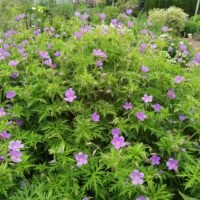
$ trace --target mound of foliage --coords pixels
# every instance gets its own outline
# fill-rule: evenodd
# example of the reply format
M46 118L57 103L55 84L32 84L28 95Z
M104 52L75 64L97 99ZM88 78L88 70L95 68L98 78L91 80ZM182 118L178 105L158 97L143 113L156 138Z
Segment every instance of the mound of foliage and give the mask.
M192 57L188 51L187 46L172 38L166 27L163 28L164 36L154 34L152 25L149 21L143 27L139 27L136 20L128 16L124 18L124 24L116 19L111 19L111 25L104 24L106 16L102 13L100 17L102 25L87 25L88 14L76 12L74 17L65 24L60 23L60 28L46 27L42 30L38 29L34 30L7 31L1 39L0 58L0 157L0 198L11 200L65 200L96 199L123 200L134 199L141 200L199 199L200 173L199 149L200 123L200 93L199 66L190 69L185 67ZM198 65L200 58L199 53L191 63ZM131 9L125 14L130 15Z
M185 0L146 0L145 3L145 9L149 11L150 10L156 8L165 8L165 9L170 7L171 6L175 6L181 8L187 13L191 16L193 16L195 12L197 1L198 0L189 0L191 1Z
M189 16L185 13L184 13L182 9L175 7L171 7L165 10L163 9L154 9L150 11L149 12L149 18L152 22L157 24L158 25L160 24L169 26L170 28L174 29L174 32L178 34L179 34L184 30L186 23L186 17Z

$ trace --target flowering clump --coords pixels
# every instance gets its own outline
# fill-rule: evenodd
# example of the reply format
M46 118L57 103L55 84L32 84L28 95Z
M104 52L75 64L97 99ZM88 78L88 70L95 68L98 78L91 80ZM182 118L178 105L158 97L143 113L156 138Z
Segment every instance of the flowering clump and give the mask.
M73 16L68 16L72 10L66 13L68 17L54 16L52 21L47 17L45 7L34 6L30 14L28 8L26 18L17 22L16 31L10 30L0 36L0 184L0 199L20 200L26 198L27 194L35 199L89 199L152 200L157 199L170 200L174 198L181 199L181 195L199 200L199 189L200 181L198 175L200 169L199 156L199 137L200 95L199 91L200 53L195 56L188 46L175 37L169 23L158 24L154 20L142 23L132 16L133 9L124 10L118 17L120 9L114 6L109 6L101 9L101 13L92 12L88 9L90 15L84 12L85 7L81 7L82 11L76 11ZM35 26L24 31L24 22L33 22Z

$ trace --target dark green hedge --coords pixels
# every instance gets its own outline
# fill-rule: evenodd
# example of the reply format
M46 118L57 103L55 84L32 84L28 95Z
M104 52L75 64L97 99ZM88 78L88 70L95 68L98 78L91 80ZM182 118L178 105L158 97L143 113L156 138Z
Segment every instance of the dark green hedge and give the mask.
M154 8L167 8L171 6L176 6L181 8L187 13L191 16L194 15L196 6L197 0L145 0L145 10L147 11Z

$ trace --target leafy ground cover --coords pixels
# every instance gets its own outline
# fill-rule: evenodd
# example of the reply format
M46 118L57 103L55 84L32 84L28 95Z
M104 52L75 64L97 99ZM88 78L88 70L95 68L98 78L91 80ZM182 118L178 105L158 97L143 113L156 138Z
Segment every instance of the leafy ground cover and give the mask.
M165 26L154 34L154 25L149 20L144 23L130 16L132 11L128 10L117 18L106 21L106 15L101 13L95 23L87 13L76 12L74 17L64 23L58 20L54 24L56 28L47 26L43 29L8 31L2 36L0 52L0 166L0 199L19 200L64 200L97 199L123 200L134 199L141 200L200 199L199 180L200 171L199 150L200 122L200 87L199 72L200 54L194 55L187 46L176 37L171 29ZM17 18L19 25L25 16L20 14Z

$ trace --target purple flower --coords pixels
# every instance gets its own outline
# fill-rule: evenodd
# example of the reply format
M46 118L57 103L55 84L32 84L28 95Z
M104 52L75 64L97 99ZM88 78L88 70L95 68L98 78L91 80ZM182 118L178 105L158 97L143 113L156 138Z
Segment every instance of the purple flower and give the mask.
M195 59L196 62L199 63L200 63L200 53L197 53Z
M189 52L187 50L182 53L186 56L190 55L189 54Z
M146 66L142 66L141 69L141 71L145 73L149 71L149 68Z
M74 35L76 39L80 39L83 35L83 33L81 32L75 32Z
M122 147L125 147L126 145L126 143L124 141L124 137L122 136L116 137L118 136L114 137L113 138L111 142L111 143L115 148L116 149L118 150L119 149Z
M82 32L80 33L87 33L91 28L92 27L88 25L84 25L86 26L81 27L80 31Z
M77 153L79 154L75 154L75 156L74 156L77 162L77 164L75 165L79 166L79 167L88 163L88 155L87 154L83 154L82 152Z
M106 52L105 54L101 49L94 49L93 51L93 55L97 56L98 57L107 58Z
M17 162L17 163L22 161L21 156L22 156L22 152L14 150L13 150L11 151L10 152L10 156L13 162Z
M0 161L3 161L5 159L4 156L0 156Z
M100 120L100 115L96 112L94 112L91 116L91 120L95 122L99 122Z
M64 100L71 103L72 102L78 97L76 96L74 90L71 88L67 89L65 92L65 96Z
M41 30L39 29L35 29L37 30L33 30L35 31L33 32L35 36L38 36L40 34Z
M22 43L25 47L27 45L29 41L28 40L24 40L23 42L22 40Z
M131 180L132 178L132 184L134 185L136 185L141 184L139 185L143 184L144 180L143 182L144 174L138 171L139 170L134 170L130 175Z
M135 199L137 200L148 200L144 197L146 196L140 196Z
M41 51L39 53L41 58L44 59L49 59L50 57L48 53L49 52Z
M128 21L128 28L130 28L134 26L134 22L130 21Z
M168 26L164 26L160 29L164 32L168 32L169 31L169 27Z
M51 66L52 68L56 68L57 66L54 62Z
M143 53L144 53L145 50L147 46L145 43L142 43L140 46L140 52Z
M11 74L11 77L14 79L18 78L19 76L20 75L16 72L15 72Z
M53 47L53 44L47 44L47 48L50 49Z
M181 121L181 122L185 120L186 118L186 116L184 115L179 115L179 121Z
M150 35L153 40L155 38L155 34L152 32L150 32Z
M89 200L89 198L87 197L85 197L81 200Z
M177 76L174 78L174 82L177 84L178 84L185 80L186 79L182 76Z
M142 100L146 103L152 102L153 98L153 96L148 96L146 93L142 98Z
M20 151L20 149L24 148L24 146L21 141L17 140L18 141L12 141L14 140L10 141L9 145L8 149L9 147L9 150L16 151Z
M141 121L145 121L143 120L147 119L147 117L144 112L137 112L136 115L137 119Z
M89 17L90 16L86 13L82 14L84 15L80 15L82 16L80 17L82 21L86 21Z
M0 137L3 139L7 139L11 137L11 134L6 131L2 131L4 132L0 133Z
M145 35L148 34L148 30L147 29L143 29L142 31L141 29L141 34Z
M26 15L25 14L21 14L17 16L16 15L16 19L15 17L16 21L20 21L22 19L26 17Z
M123 106L123 107L125 110L129 110L133 108L133 106L131 102L125 102Z
M24 57L27 57L29 55L25 52L24 52L20 54Z
M6 98L9 99L11 99L15 97L16 96L16 92L14 91L8 91L6 94Z
M119 128L116 128L112 129L112 132L113 138L119 137L120 132L121 132Z
M179 44L181 45L179 47L182 52L187 51L187 46L183 44Z
M169 89L167 93L167 96L171 99L175 99L176 97L175 92L174 94L174 89Z
M97 68L98 67L102 67L103 66L103 62L101 60L97 60L96 63Z
M3 60L10 56L10 53L4 49L0 48L0 60Z
M156 104L152 105L152 106L155 112L159 112L162 108L163 107L159 104Z
M150 159L152 165L159 165L160 164L160 160L161 158L159 156L153 155Z
M54 54L54 56L58 57L62 54L58 51L56 51Z
M133 11L132 9L127 9L126 12L127 15L131 15Z
M111 19L111 24L116 25L117 25L118 21L115 17L114 19Z
M11 60L10 62L9 60L9 65L13 67L16 67L19 63L19 61L17 61Z
M5 108L0 108L0 117L7 115L6 114L5 110L3 109Z
M104 35L108 33L106 32L108 32L106 28L102 28L102 34Z
M23 124L23 120L19 119L18 120L17 118L16 123L20 128Z
M172 159L174 158L169 158L169 159L166 164L169 170L172 170L177 171L178 167L178 160Z
M104 13L100 13L99 16L99 17L103 22L106 18L106 14Z
M52 67L52 59L50 58L45 60L44 59L43 64L48 66L51 67Z
M75 11L74 16L79 17L80 16L80 12L79 11Z

